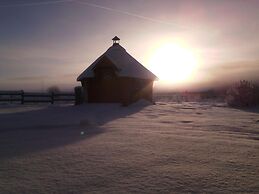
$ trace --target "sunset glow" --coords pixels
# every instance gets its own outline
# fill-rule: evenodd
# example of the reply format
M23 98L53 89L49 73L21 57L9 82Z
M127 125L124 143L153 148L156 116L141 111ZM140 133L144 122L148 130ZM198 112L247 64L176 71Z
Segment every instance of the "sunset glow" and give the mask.
M259 50L259 25L255 25L259 18L259 0L244 1L230 0L226 1L204 0L167 0L159 1L151 0L146 3L137 0L127 1L111 0L107 1L67 0L8 0L0 2L1 21L0 40L0 90L22 90L44 91L49 87L55 85L63 90L71 90L79 84L76 80L79 73L85 69L114 43L110 40L116 35L121 39L120 45L145 67L156 75L160 79L154 83L154 91L167 90L201 90L213 87L219 87L230 84L243 79L258 82L259 62L258 54Z
M150 62L149 63L151 71L153 71L159 78L160 82L173 83L183 83L191 80L197 66L197 59L193 53L192 52L192 51L177 44L169 43L168 43L161 46L155 50L153 54L150 58Z

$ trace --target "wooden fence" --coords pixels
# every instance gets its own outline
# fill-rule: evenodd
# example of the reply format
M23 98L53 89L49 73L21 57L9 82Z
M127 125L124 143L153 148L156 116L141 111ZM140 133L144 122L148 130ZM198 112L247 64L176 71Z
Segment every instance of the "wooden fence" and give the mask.
M49 103L54 104L54 102L61 101L65 102L66 101L74 102L75 100L75 94L73 93L53 93L55 92L49 93L45 93L25 92L22 90L18 91L0 91L0 102L20 102L21 104L28 103Z

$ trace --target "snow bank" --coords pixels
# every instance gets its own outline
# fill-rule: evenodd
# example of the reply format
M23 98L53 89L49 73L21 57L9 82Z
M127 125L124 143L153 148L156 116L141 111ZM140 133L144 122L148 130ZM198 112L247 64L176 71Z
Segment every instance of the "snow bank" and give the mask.
M140 101L125 108L118 104L90 104L79 106L69 106L21 107L1 108L0 121L0 193L257 193L259 189L259 153L259 132L258 113L228 108L207 103L173 103L159 102L154 106L143 106L144 102Z
M142 107L152 105L153 105L155 104L149 101L144 99L141 99L136 102L130 105L131 106Z

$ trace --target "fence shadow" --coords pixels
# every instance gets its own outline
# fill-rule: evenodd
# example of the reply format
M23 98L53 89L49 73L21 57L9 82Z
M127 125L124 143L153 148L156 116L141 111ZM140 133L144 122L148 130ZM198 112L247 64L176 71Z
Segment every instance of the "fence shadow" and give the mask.
M52 105L41 107L37 110L30 110L12 113L13 112L0 113L0 159L14 157L34 152L62 146L84 140L95 136L106 131L104 124L117 119L122 118L135 113L146 107L143 105L139 106L132 105L128 107L123 107L118 104L87 104L85 105L76 106L70 105L62 106Z

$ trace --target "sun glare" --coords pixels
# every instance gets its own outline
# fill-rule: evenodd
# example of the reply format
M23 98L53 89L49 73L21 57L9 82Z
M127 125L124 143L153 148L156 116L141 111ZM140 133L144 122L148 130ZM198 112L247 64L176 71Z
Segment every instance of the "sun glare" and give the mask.
M158 76L159 80L163 82L170 83L183 83L191 80L197 65L197 61L196 58L190 49L188 49L176 44L169 43L161 46L157 49L154 52L150 58L149 65L151 71Z

